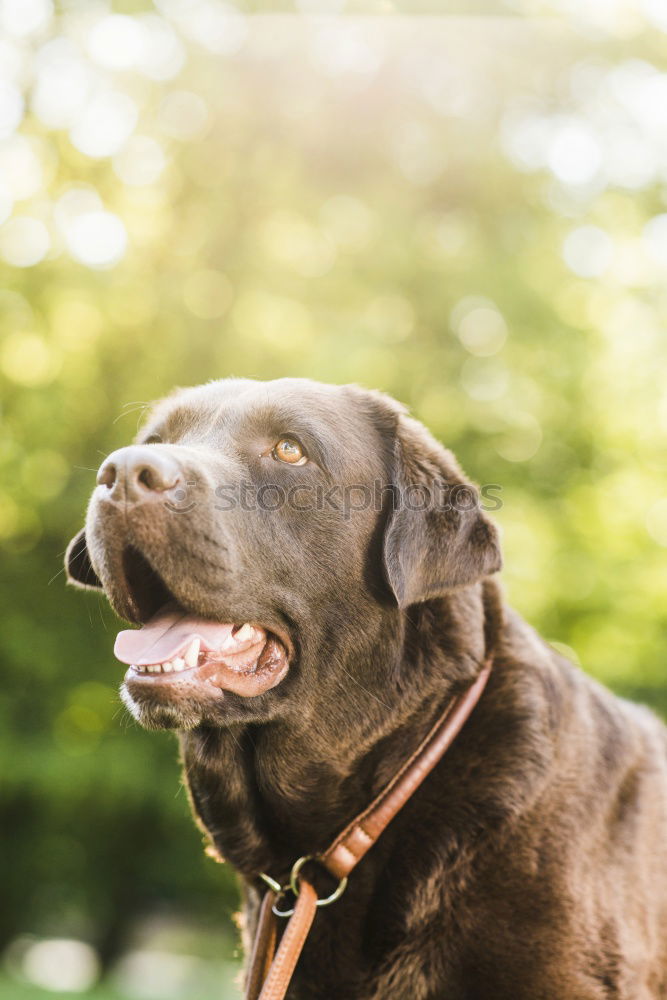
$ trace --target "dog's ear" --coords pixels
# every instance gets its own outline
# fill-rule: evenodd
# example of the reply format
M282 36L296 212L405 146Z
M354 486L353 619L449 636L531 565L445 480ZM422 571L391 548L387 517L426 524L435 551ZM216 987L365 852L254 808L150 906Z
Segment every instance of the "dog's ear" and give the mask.
M102 584L92 566L88 551L85 534L85 529L81 529L70 542L66 550L64 561L68 582L83 589L102 589Z
M384 565L388 581L400 608L436 597L453 588L471 584L500 569L502 562L497 529L480 509L477 491L462 473L453 455L437 443L420 423L402 414L398 418L394 445L392 503L384 538Z

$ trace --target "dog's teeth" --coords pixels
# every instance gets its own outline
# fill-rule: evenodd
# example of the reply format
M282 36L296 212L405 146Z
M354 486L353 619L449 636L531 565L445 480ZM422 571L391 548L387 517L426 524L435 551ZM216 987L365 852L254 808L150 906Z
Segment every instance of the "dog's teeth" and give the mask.
M163 672L170 672L173 670L173 666L171 661L168 661L162 664L162 668Z
M225 639L221 646L219 651L222 652L226 651L235 647L237 643L237 637L230 633Z
M185 660L180 657L175 657L172 661L172 667L174 671L180 671L184 669L186 665Z
M255 634L255 630L251 624L245 623L234 637L237 643L244 642L252 638Z
M150 664L147 669L151 673L156 673L161 671L161 665L159 664Z
M200 640L197 636L192 642L185 653L184 656L185 663L190 667L195 667L198 661L200 646Z

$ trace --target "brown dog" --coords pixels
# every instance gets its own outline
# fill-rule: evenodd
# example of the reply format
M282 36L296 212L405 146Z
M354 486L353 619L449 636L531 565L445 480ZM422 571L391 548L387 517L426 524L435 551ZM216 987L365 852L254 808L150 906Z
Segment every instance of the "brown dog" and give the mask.
M501 567L497 536L453 458L393 401L376 393L291 379L265 383L232 379L180 391L157 406L135 445L112 453L101 468L84 528L66 553L70 581L104 589L117 614L143 628L119 634L115 653L128 664L122 699L142 725L177 729L194 811L217 849L243 877L248 931L253 931L263 871L282 881L297 857L322 850L389 780L451 697L475 678L490 641L498 648L489 687L454 745L356 869L341 900L319 912L292 982L289 997L352 1000L639 1000L667 996L667 731L649 711L618 700L558 655L513 612L504 610L487 578Z

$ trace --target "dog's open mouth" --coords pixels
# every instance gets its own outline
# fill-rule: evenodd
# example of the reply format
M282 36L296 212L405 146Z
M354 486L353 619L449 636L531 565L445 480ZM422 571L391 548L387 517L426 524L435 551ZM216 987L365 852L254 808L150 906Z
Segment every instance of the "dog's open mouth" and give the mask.
M287 674L288 656L285 646L277 636L260 625L249 623L222 623L190 613L177 602L164 582L136 550L130 552L126 562L128 568L127 579L135 605L141 610L142 617L152 611L141 628L121 631L117 637L113 653L120 661L129 665L124 682L133 684L188 687L205 685L209 689L233 692L244 697L255 696L275 686ZM164 602L154 611L154 604Z

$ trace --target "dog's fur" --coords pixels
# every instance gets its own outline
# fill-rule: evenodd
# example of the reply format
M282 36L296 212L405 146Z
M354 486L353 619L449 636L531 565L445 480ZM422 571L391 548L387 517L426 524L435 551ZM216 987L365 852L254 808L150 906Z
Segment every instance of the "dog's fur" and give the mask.
M86 526L67 551L70 579L82 585L103 587L119 615L141 622L149 611L122 558L125 545L140 551L185 609L222 621L257 622L283 635L290 652L290 672L278 686L252 699L226 694L218 700L159 705L124 693L130 708L145 725L177 728L194 811L218 852L240 872L244 889L246 933L252 932L262 888L260 870L284 881L295 858L321 850L376 794L414 748L452 693L470 684L491 644L497 652L488 688L456 742L352 875L347 891L335 905L319 911L288 994L295 1000L641 1000L667 997L667 731L649 711L617 699L549 647L516 613L503 608L493 577L501 562L495 529L478 508L411 510L402 502L411 484L447 489L466 482L452 456L389 398L348 386L333 387L300 380L228 380L178 392L157 407L139 438L180 463L194 506L185 514L143 502L116 508L94 493ZM254 484L382 484L381 503L350 511L326 503L315 511L218 509L215 489L244 481ZM301 437L314 461L298 469L271 460L271 444L285 432ZM333 887L322 875L321 892Z

